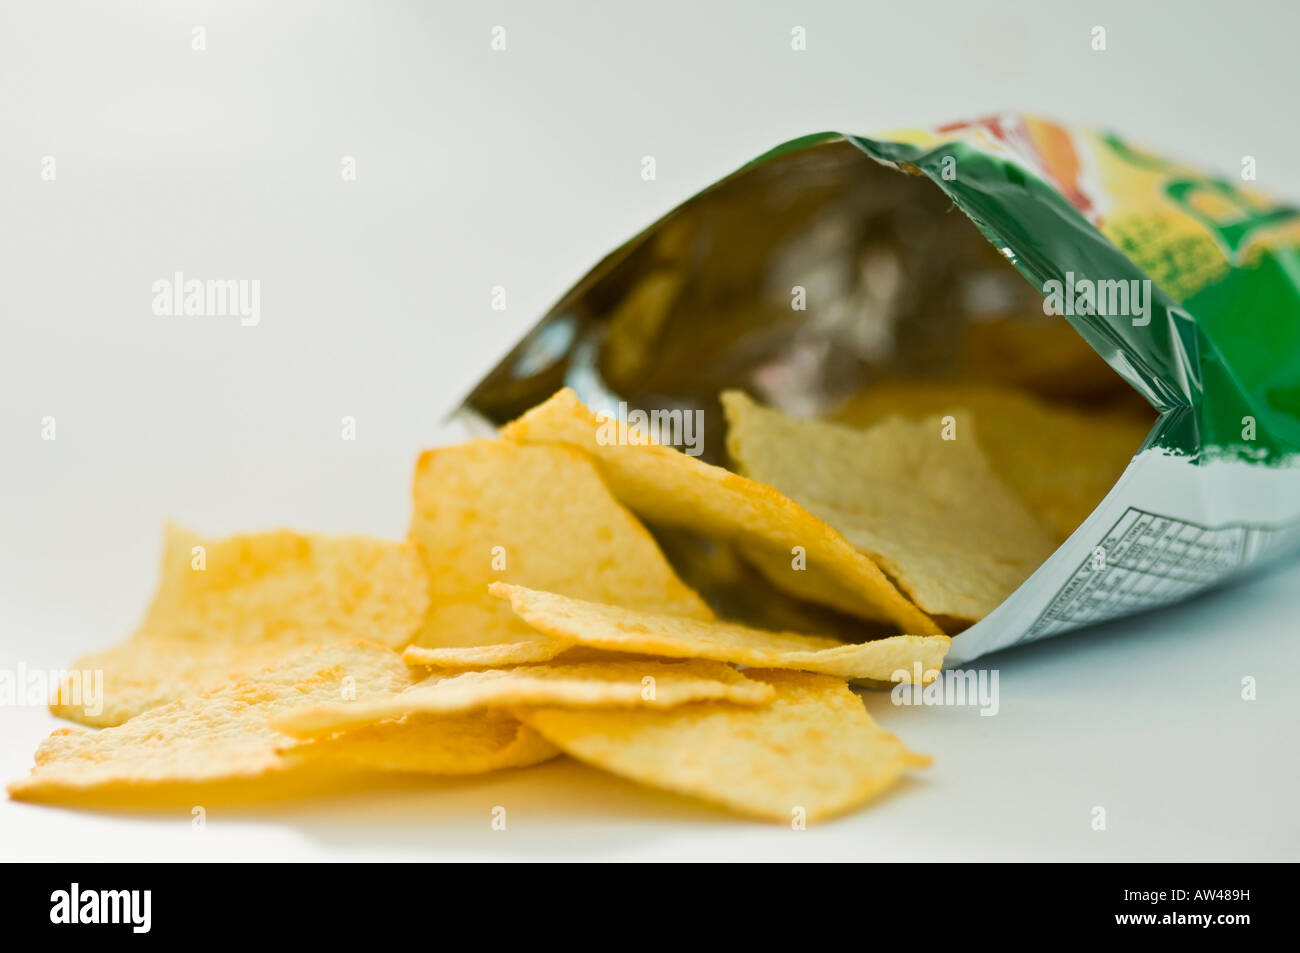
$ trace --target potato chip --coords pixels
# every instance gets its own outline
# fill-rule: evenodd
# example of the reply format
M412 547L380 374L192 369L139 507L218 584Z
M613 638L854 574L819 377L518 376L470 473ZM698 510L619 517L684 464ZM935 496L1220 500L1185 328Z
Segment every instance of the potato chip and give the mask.
M679 295L685 281L685 270L666 268L653 271L643 276L616 304L606 323L604 346L604 372L612 382L635 380L653 360L656 353L655 343L670 315L673 303Z
M304 645L295 640L258 643L180 640L136 636L110 649L80 657L60 685L59 696L50 703L50 710L58 716L97 727L117 726L138 714L190 693L212 690L304 650ZM94 685L94 673L103 673L102 692L86 691L84 687Z
M891 787L907 768L927 766L930 758L912 753L896 738L875 725L861 701L843 682L829 677L784 671L750 670L747 676L774 686L776 697L768 706L746 708L722 702L699 702L664 711L644 709L526 709L518 712L521 719L572 757L640 783L701 798L743 813L787 823L819 820L855 807Z
M126 642L110 650L85 656L73 665L75 672L103 671L103 693L94 706L78 702L67 680L51 709L57 715L97 726L119 725L134 715L187 694L216 688L233 678L322 643L363 639L397 647L408 641L421 621L427 603L426 582L414 545L357 536L308 535L285 530L211 540L175 526L167 527L161 578L155 599L140 627Z
M803 670L847 678L892 681L896 672L910 672L919 661L923 672L937 672L952 641L946 636L894 636L858 644L846 644L830 639L790 632L770 632L730 623L694 620L581 601L554 594L494 582L490 593L507 600L522 619L542 632L592 648L682 658L698 658L761 667Z
M66 728L55 731L40 745L32 774L8 787L11 797L43 801L73 794L113 794L123 789L145 790L157 786L250 780L278 773L293 766L276 751L287 739L268 726L271 716L295 707L317 704L348 694L363 699L372 694L396 691L410 684L409 670L391 648L371 642L339 642L311 651L210 692L189 695L137 715L125 724L96 731Z
M1041 303L1036 301L1029 311L984 316L981 320L966 322L961 329L961 344L955 370L959 376L974 383L989 383L1014 387L1046 397L1102 402L1135 393L1067 320L1042 313Z
M855 396L835 415L838 420L864 428L892 415L916 418L953 414L964 408L974 419L977 440L997 475L1033 510L1053 526L1058 539L1064 540L1096 507L1117 482L1153 424L1154 415L1122 410L1089 412L1047 403L1025 393L994 385L901 381L891 381L872 387Z
M505 710L492 710L456 715L418 715L366 725L304 743L290 743L280 751L287 759L342 769L445 775L470 775L537 764L558 756L561 751Z
M645 433L630 427L625 443L604 438L611 424L598 418L566 388L504 428L503 436L524 444L570 444L592 454L614 494L650 523L680 527L733 542L765 572L773 583L793 594L866 618L890 620L904 631L922 634L940 634L938 625L903 596L878 567L829 526L774 489L656 443Z
M681 528L655 526L652 533L682 580L706 600L719 618L760 629L804 633L832 637L843 642L862 642L894 634L896 629L893 623L867 620L830 608L823 604L800 599L769 583L751 561L741 557L733 544L716 538L711 539Z
M583 597L703 619L714 617L706 604L677 578L647 530L611 495L590 459L567 447L526 447L503 441L481 440L424 452L415 471L410 537L419 547L429 578L430 603L426 619L405 657L408 663L452 667L496 666L551 659L567 646L542 636L519 621L508 608L486 595L489 582L500 580L542 587Z
M403 691L359 701L335 702L293 710L272 722L277 729L297 737L308 737L405 715L451 715L484 708L498 708L524 705L574 707L640 706L665 708L697 700L723 699L742 704L762 704L773 696L766 686L747 679L730 666L708 661L673 662L653 659L624 660L612 659L574 664L526 665L504 670L469 672L453 676L434 676Z
M168 526L161 587L140 630L170 638L210 639L219 632L226 641L258 642L287 637L314 642L363 639L395 647L403 645L424 609L421 567L412 544L360 536L325 536L282 530L211 540L175 526Z
M746 474L787 494L839 531L859 550L874 559L922 609L931 615L969 621L981 619L1008 597L1055 549L1052 534L993 473L976 442L970 419L958 414L947 428L943 417L914 422L892 416L865 431L825 421L798 419L758 405L738 391L722 395L729 423L728 450Z

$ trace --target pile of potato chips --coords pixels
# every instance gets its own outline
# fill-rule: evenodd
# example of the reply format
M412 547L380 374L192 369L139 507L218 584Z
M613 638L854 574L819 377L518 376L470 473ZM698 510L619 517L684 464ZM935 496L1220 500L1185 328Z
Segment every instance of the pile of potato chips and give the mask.
M70 678L50 707L80 725L57 730L38 748L32 773L8 788L15 798L78 803L141 803L203 791L272 787L304 792L380 772L462 775L533 765L564 754L627 778L764 818L817 820L858 806L927 761L876 725L847 681L882 683L939 670L953 634L990 612L1028 576L1110 488L1147 430L1145 422L1066 410L990 386L957 394L935 386L881 385L853 400L835 421L790 418L735 391L722 395L733 473L637 434L622 442L602 439L603 422L566 389L503 429L500 438L426 451L416 464L409 540L400 542L277 531L212 541L169 527L158 594L136 633L114 648L79 659L74 669L103 671L103 705L87 708ZM1077 452L1061 455L1062 433Z

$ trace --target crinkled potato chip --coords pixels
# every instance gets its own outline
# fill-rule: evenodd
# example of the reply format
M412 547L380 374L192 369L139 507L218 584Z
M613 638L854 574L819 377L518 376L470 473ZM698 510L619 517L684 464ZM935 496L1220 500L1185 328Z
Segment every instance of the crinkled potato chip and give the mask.
M312 646L330 642L364 639L399 648L410 639L422 619L427 601L425 575L413 544L355 536L310 535L284 530L211 540L175 526L167 527L160 585L144 621L126 642L107 651L90 654L73 663L74 673L103 671L102 694L93 700L82 698L67 679L50 709L57 715L95 726L115 726L142 712L187 694L211 689Z
M761 667L803 670L846 678L891 682L898 671L910 672L918 661L924 672L937 672L952 641L946 636L894 636L858 644L845 644L832 639L787 632L769 632L731 623L699 621L581 601L554 594L494 582L490 593L507 600L522 619L542 632L592 648L680 658L698 658Z
M876 385L853 397L836 415L836 419L860 428L872 425L893 414L911 419L953 414L964 408L974 419L977 440L997 475L1035 512L1048 521L1062 540L1075 530L1114 486L1151 428L1155 416L1127 410L1084 411L1048 403L1020 391L992 385L893 380Z
M403 651L403 659L410 665L446 669L482 669L542 662L556 658L565 652L568 646L556 640L542 637L537 633L512 633L505 631L498 631L493 634L484 633L484 638L506 638L512 640L476 646L438 646L410 645Z
M398 648L408 640L425 607L421 567L412 544L357 535L327 536L282 530L238 535L214 541L175 526L168 527L161 585L140 632L170 638L210 639L217 633L226 641L261 642L284 637L312 643L363 639Z
M58 696L49 707L58 716L97 727L117 726L138 714L190 693L212 690L305 649L297 640L259 643L179 640L136 637L113 648L80 657L62 680ZM102 684L96 692L95 673L102 673Z
M679 295L686 278L685 269L665 268L645 274L616 305L606 324L604 350L605 372L612 381L634 380L656 356L655 343L672 312L672 305Z
M864 618L889 620L906 633L939 634L939 626L906 598L870 559L862 555L839 533L777 490L656 443L641 431L629 427L626 443L606 438L612 427L587 408L566 388L502 429L502 436L523 444L569 444L590 453L616 496L650 523L679 527L734 542L778 586L793 594Z
M292 708L320 703L348 694L364 700L370 694L396 691L410 684L410 671L391 648L371 642L337 643L313 650L213 691L186 696L140 714L122 725L99 730L61 729L51 734L38 749L35 768L28 777L9 786L11 797L30 800L53 800L72 795L111 795L124 789L142 791L165 785L214 783L254 779L284 771L293 765L276 752L287 739L268 726L271 716Z
M560 750L505 710L487 710L465 715L412 715L405 718L375 723L303 743L291 743L281 750L285 757L341 769L447 775L470 775L537 764L560 755Z
M897 628L890 622L868 620L832 609L825 604L798 598L771 584L751 560L742 557L734 545L724 540L702 536L684 529L659 525L653 528L654 536L679 576L705 599L719 618L760 629L803 633L832 637L846 643L862 642L894 634Z
M722 702L699 702L664 711L641 709L523 709L517 713L522 720L568 754L591 765L653 787L690 795L751 815L788 823L798 820L815 821L849 810L890 788L907 768L928 766L930 758L910 752L898 739L875 725L860 699L839 679L786 671L752 670L745 674L775 687L776 698L767 706L746 708Z
M980 620L1009 596L1053 551L1056 543L1047 528L993 473L976 442L974 428L966 415L953 417L950 440L942 417L915 422L893 416L865 430L819 420L799 419L758 405L737 391L722 395L730 427L727 440L729 454L747 474L786 493L843 534L859 550L877 562L917 604L930 615L968 621Z
M1099 403L1127 397L1136 393L1067 321L1058 316L1042 314L1041 301L1035 299L1029 309L999 314L984 314L977 320L965 322L960 329L961 339L954 371L963 380L1013 387L1052 399L1067 399Z
M334 702L287 712L272 723L277 729L297 737L309 737L404 715L451 715L484 708L520 706L602 707L615 706L640 706L664 708L704 699L723 699L742 704L763 704L773 696L765 685L751 681L729 666L709 661L622 660L612 659L574 664L526 665L504 670L469 672L453 676L434 676L403 691L359 701Z
M568 646L539 635L487 594L488 583L499 580L540 587L581 597L703 619L714 617L704 601L678 579L647 530L611 494L590 460L570 447L532 447L496 440L480 440L424 452L415 471L410 538L417 544L427 569L430 603L425 622L405 656L408 663L449 667L483 667L549 660Z

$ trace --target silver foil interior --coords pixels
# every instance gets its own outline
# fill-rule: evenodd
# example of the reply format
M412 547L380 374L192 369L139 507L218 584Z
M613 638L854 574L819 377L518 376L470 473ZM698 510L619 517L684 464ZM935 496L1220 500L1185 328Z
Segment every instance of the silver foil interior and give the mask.
M500 426L566 385L595 410L614 410L621 400L630 408L704 411L704 459L724 463L718 394L726 388L742 387L764 402L799 415L823 414L881 376L946 377L960 361L965 325L1014 313L1041 316L1041 297L988 243L971 223L928 179L873 161L845 139L815 145L743 168L680 206L600 262L551 310L468 396L462 409L488 423Z

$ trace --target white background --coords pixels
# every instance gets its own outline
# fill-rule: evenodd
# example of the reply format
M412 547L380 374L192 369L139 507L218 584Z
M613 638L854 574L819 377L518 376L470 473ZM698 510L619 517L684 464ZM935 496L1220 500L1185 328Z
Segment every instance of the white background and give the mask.
M1089 3L1072 13L1045 3L264 4L122 4L6 3L0 29L0 666L60 667L127 634L151 595L162 522L171 517L211 533L279 526L400 536L406 527L409 468L459 398L594 260L685 198L781 140L824 129L866 132L1016 109L1113 127L1150 146L1232 175L1253 154L1262 187L1300 198L1294 3L1163 4ZM840 858L881 860L1299 858L1297 567L1293 567L1174 609L992 657L1001 674L1002 712L889 708L886 697L869 700L878 718L936 764L867 811L800 833L758 825L561 762L525 773L457 782L394 782L391 789L239 811L210 811L205 832L179 816L79 813L0 800L0 858ZM262 322L154 316L151 284L179 270L192 277L260 279ZM0 780L20 776L54 719L40 708L0 709ZM508 831L489 830L491 806L508 808ZM1239 700L1244 675L1259 679L1259 701ZM507 51L489 50L492 26L506 26ZM656 156L658 180L641 181L641 156ZM491 286L506 286L508 310L490 309ZM807 52L790 50L792 26L807 28ZM357 441L340 440L342 416L357 418ZM342 157L355 156L358 181L341 181ZM1108 830L1090 829L1092 807L1107 808ZM1090 49L1093 26L1107 28L1107 51ZM57 441L40 440L44 416L57 418ZM41 181L42 157L55 157L57 180ZM191 50L193 27L206 28L206 51Z

